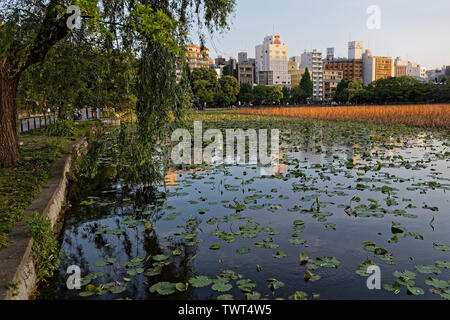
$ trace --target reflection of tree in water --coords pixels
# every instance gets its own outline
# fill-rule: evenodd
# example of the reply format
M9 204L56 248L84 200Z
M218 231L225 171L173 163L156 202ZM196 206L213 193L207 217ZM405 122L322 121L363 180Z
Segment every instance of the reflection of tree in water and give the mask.
M146 230L144 225L141 221L150 220L153 224L164 217L164 194L153 187L145 186L135 188L125 185L111 184L96 194L90 193L91 188L87 187L82 191L78 190L74 194L79 199L86 198L81 195L93 195L97 197L94 205L90 206L76 204L66 213L64 237L62 248L63 255L58 273L49 281L50 285L43 285L40 289L43 299L50 298L68 299L78 298L79 291L69 291L66 287L66 276L65 272L70 265L78 265L81 269L83 277L94 272L105 272L104 276L91 282L96 286L107 283L118 281L127 285L126 296L137 299L159 298L149 293L148 289L152 284L162 281L186 283L191 273L190 263L195 257L197 250L197 244L189 246L184 238L178 239L170 239L169 243L161 241L161 237L155 229ZM147 269L152 267L153 261L150 257L161 254L169 255L170 264L163 267L160 276L148 277L142 274L134 276L128 276L127 271L135 268L125 268L122 264L138 257L146 259L142 265L138 266ZM101 268L94 267L94 263L99 260L104 260L110 258L118 258L114 265ZM107 294L100 296L93 296L92 299L112 299L123 297L125 293L120 295ZM187 292L175 294L169 298L184 299L190 299L193 292ZM140 222L135 226L129 227L121 223L128 217ZM200 222L196 220L186 227L186 233L194 232ZM182 255L173 257L165 252L161 247L172 252L176 248L181 250ZM99 233L106 226L110 226L106 230L122 230L121 234L115 234ZM124 283L124 278L131 278L128 283ZM148 215L150 207L152 212ZM131 201L123 201L127 198Z

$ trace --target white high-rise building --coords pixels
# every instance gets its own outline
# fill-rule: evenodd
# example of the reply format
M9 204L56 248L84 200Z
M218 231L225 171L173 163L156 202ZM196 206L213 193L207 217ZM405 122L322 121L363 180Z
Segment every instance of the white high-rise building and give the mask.
M267 35L264 39L263 44L256 46L255 49L256 64L255 65L257 81L258 84L263 84L271 86L275 85L282 86L286 86L290 87L291 81L288 69L288 46L282 43L282 37L276 33L273 35Z
M313 88L313 98L322 101L323 99L323 68L322 53L314 49L312 52L304 52L301 57L301 68L303 69L308 68L312 76Z
M423 67L419 64L417 64L409 62L407 67L406 70L406 74L409 76L420 78L427 78L426 69L427 68Z
M361 41L352 41L348 43L348 58L351 59L362 59L363 51L363 42Z

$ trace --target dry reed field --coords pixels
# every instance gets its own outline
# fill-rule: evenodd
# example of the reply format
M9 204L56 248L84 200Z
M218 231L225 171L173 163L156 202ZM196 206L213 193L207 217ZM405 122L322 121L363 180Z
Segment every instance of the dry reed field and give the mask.
M309 106L297 107L264 107L240 109L234 112L245 114L266 115L303 118L310 118L328 120L350 120L368 122L379 124L403 124L409 126L415 126L450 130L450 104L443 104L439 105L409 105L367 106L307 107Z

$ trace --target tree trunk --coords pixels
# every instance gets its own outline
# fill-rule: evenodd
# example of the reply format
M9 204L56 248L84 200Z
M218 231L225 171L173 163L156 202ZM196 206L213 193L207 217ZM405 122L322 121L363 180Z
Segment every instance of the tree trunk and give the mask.
M10 78L7 71L2 67L0 70L0 168L7 168L16 166L19 159L19 150L17 129L17 125L16 121L17 113L16 97L17 93L18 77Z

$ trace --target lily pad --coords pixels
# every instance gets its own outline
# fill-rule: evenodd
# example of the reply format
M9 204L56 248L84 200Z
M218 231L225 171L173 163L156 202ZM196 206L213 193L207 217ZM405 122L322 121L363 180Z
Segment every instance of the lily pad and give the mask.
M241 248L240 248L235 251L239 254L248 254L250 251L250 249L245 247Z
M237 285L240 290L244 292L252 292L253 288L256 287L256 282L250 279L243 279L245 280L240 280L236 282Z
M156 292L161 295L169 295L175 293L177 290L176 285L175 283L165 282L160 282L150 287L149 291L152 293Z
M222 280L215 280L213 286L211 287L214 291L221 292L226 292L232 289L232 285Z
M435 274L437 275L441 273L441 270L437 267L434 265L416 265L415 268L415 270L421 273L426 274Z
M433 287L437 289L445 289L449 287L450 285L447 281L446 281L431 277L430 277L424 281L428 285Z
M211 279L206 276L198 276L190 279L189 278L189 282L193 287L200 288L208 286L213 282Z

